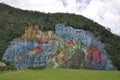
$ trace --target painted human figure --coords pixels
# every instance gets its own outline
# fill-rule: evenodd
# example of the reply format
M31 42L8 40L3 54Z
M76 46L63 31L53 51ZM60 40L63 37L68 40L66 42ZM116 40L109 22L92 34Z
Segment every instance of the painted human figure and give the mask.
M99 58L99 62L100 66L103 61L103 54L104 53L100 52Z
M87 52L86 50L87 55L87 59L90 59L91 61L92 55L92 50L91 46L89 46Z
M96 64L96 60L99 65L99 60L98 56L99 52L99 49L98 44L94 50L94 61Z

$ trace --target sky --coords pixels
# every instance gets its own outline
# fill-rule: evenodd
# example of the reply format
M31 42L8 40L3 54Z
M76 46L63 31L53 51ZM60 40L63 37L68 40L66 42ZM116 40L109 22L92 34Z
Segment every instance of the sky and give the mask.
M3 3L8 4L14 7L26 10L30 10L43 12L48 13L48 12L51 13L61 12L66 13L72 13L85 16L86 17L93 20L94 21L107 28L110 28L112 33L119 35L120 35L120 0L0 0L1 4L3 1Z

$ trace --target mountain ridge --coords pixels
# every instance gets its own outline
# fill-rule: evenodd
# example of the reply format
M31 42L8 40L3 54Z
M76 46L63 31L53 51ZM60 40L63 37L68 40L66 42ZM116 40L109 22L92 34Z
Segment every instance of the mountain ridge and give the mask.
M119 60L120 54L120 37L117 36L113 34L107 30L103 27L96 23L88 19L83 17L83 16L71 14L65 13L53 13L55 14L47 13L49 14L42 13L31 11L25 11L11 7L7 5L3 4L0 3L0 9L1 13L0 14L0 28L1 26L0 33L1 33L0 38L1 43L0 44L1 51L0 52L1 58L5 50L9 44L10 41L14 38L16 38L21 35L24 31L25 27L29 25L33 25L37 24L43 26L42 29L44 31L50 30L54 30L53 26L57 23L65 23L66 25L70 25L76 28L87 30L93 33L95 36L96 37L106 45L106 47L105 47L107 51L110 56L110 58L115 66L117 66L118 69L120 69L120 58Z

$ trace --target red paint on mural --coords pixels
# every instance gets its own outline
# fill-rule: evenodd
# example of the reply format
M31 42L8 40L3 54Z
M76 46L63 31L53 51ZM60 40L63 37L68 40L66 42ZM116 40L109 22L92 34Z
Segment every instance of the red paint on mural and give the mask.
M92 46L89 46L87 51L86 52L89 60L90 59L92 58L92 52L94 54L93 59L95 63L97 61L99 65L102 60L103 62L103 53L101 53L99 48L98 45L97 45L93 51L91 47ZM99 54L99 52L100 52L100 53Z
M88 58L89 59L91 59L92 54L92 50L90 46L89 47L87 51L86 50Z
M33 50L39 53L43 52L42 44L39 44L37 47L32 49Z
M73 41L74 40L70 40L66 42L70 45L75 45Z
M99 51L99 47L97 45L96 48L93 50L94 54L94 62L100 59L98 57Z

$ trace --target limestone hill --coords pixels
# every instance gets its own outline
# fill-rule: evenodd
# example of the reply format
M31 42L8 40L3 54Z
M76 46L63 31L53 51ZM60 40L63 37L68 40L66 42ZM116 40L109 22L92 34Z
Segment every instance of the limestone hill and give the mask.
M17 39L18 37L24 41L25 41L24 36L26 36L26 33L23 37L22 35L24 34L25 27L29 25L40 25L40 28L42 31L43 32L51 30L51 31L55 31L55 24L60 23L64 23L65 25L72 26L74 28L78 29L82 29L86 31L88 31L94 35L97 39L103 43L104 43L105 47L104 47L108 55L114 66L118 69L120 69L120 37L115 35L110 32L110 29L106 29L102 26L82 16L73 14L63 13L57 13L53 14L49 13L47 14L39 12L33 11L19 10L21 9L14 8L4 4L0 3L0 57L2 60L2 57L5 52L5 51L10 43L13 39ZM26 38L31 40L31 37ZM28 43L31 45L33 45L30 42ZM11 44L15 44L13 43L11 42ZM21 44L24 46L27 46L25 45ZM70 42L67 43L71 43L71 40ZM35 37L34 37L35 39L37 38ZM32 35L34 35L33 33ZM93 49L94 51L94 48Z

